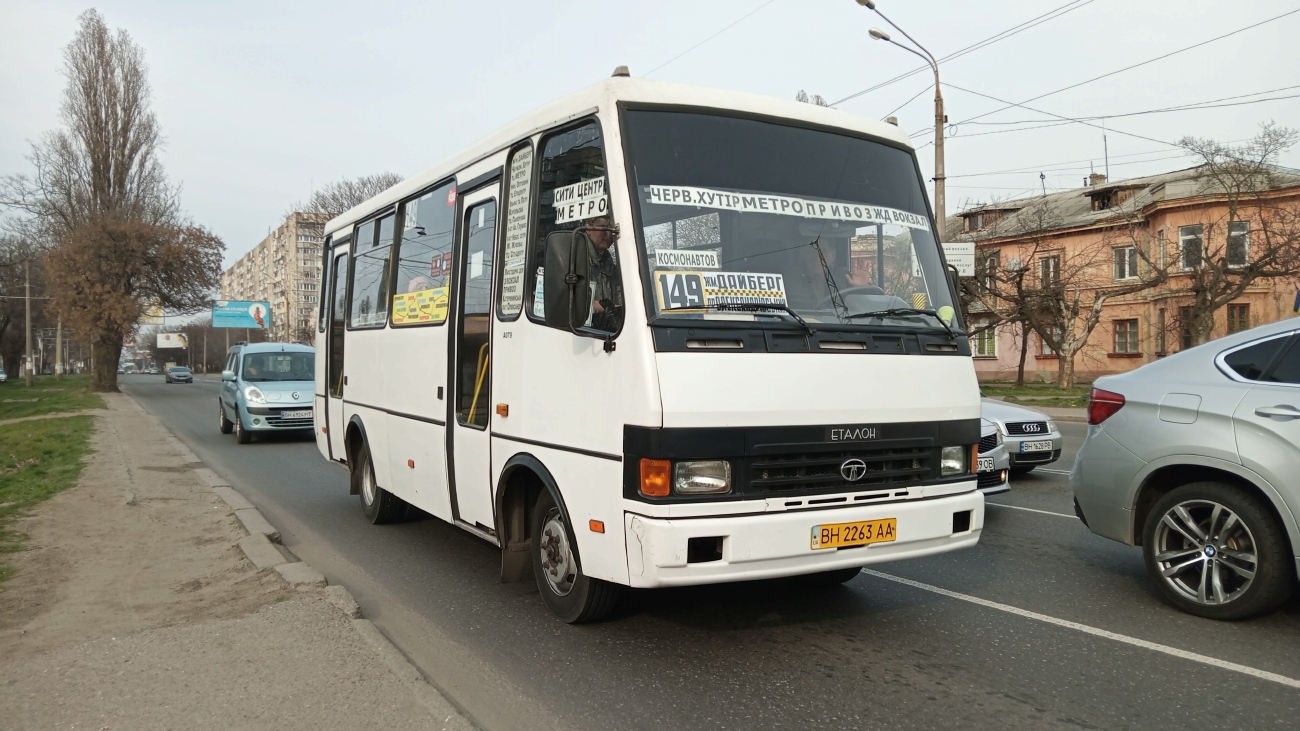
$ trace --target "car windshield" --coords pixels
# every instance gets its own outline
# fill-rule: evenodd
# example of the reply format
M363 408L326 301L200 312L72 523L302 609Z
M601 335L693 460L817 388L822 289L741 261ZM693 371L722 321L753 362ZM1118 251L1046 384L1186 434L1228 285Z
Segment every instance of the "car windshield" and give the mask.
M768 322L800 316L810 322L846 325L943 328L936 317L915 310L938 311L951 321L952 302L922 185L911 153L882 143L841 134L726 116L664 111L629 111L625 117L631 168L641 227L637 237L646 263L648 304L655 318L728 319Z
M307 381L314 380L314 352L270 352L248 354L244 355L241 379L248 382Z

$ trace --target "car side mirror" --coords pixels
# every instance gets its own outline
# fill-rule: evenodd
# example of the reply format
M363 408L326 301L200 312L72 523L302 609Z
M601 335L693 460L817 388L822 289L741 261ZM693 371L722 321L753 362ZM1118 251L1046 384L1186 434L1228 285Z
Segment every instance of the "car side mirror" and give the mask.
M590 241L582 231L555 231L547 236L545 244L545 271L544 288L546 325L576 333L577 328L587 325L592 312L592 297L589 276Z
M223 370L221 375L222 381L235 381L235 372L232 370Z

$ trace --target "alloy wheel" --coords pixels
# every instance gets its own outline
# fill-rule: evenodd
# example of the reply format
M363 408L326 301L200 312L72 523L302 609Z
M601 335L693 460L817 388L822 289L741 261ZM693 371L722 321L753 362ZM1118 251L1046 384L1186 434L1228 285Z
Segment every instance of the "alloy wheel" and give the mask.
M1198 499L1181 502L1166 511L1155 531L1154 560L1163 580L1179 594L1189 601L1204 605L1224 605L1241 596L1251 586L1258 568L1257 542L1248 527L1236 513L1223 505L1210 500Z

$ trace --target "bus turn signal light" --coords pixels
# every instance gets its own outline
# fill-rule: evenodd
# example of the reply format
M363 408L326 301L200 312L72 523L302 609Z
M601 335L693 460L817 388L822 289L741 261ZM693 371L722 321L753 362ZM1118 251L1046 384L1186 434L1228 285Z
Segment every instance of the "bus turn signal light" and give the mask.
M603 534L605 531L605 527L603 521L595 520L589 520L589 528L593 533Z
M640 472L641 480L640 491L643 495L651 497L666 497L670 495L671 483L671 462L667 460L657 460L642 458L640 462Z

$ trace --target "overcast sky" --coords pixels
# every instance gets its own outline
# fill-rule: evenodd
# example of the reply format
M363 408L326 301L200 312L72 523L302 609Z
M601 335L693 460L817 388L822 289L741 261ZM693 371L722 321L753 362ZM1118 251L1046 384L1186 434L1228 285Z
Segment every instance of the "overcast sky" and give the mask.
M633 75L792 98L801 88L835 102L918 66L917 57L867 36L873 26L890 30L879 16L849 0L679 0L331 2L108 0L95 4L112 28L126 29L147 54L157 115L167 139L163 158L170 176L182 185L186 212L225 239L227 266L256 245L290 208L323 182L387 170L413 175L531 109L606 77L619 63L629 65ZM1003 133L1024 125L962 123L1004 106L970 92L1019 102L1204 41L1300 8L1294 0L880 0L879 8L939 58L1066 5L1059 17L941 65L949 121L956 124L947 145L948 213L976 202L1038 193L1043 170L1048 191L1080 187L1091 166L1104 171L1102 130L1076 123ZM1300 12L1191 50L1027 104L1043 112L1070 117L1110 116L1235 97L1220 104L1300 94L1299 88L1245 96L1300 85L1300 67L1294 59ZM27 171L28 141L59 125L62 50L87 2L0 0L0 175ZM1266 119L1300 127L1300 97L1244 105L1108 119L1111 179L1133 177L1188 166L1188 159L1166 143L1187 135L1243 141ZM928 71L837 105L847 111L876 118L895 113L920 146L931 141L933 113ZM981 123L1055 119L1046 114L1013 108L975 120ZM933 172L933 146L918 150L924 174ZM1300 150L1291 150L1282 163L1300 168Z

